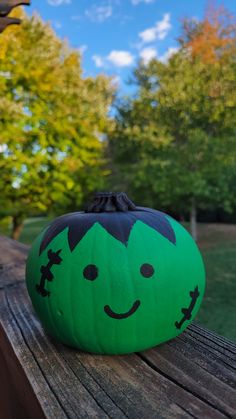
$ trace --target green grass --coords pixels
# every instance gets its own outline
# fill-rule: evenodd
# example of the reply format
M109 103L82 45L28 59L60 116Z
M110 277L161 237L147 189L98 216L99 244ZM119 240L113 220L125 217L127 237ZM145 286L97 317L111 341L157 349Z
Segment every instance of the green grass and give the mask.
M49 223L49 219L45 217L37 217L39 218L34 217L36 218L31 218L27 219L24 223L24 225L19 241L20 241L26 244L31 244L36 237L43 229Z
M216 224L200 224L198 227L199 238L198 245L201 251L205 263L207 283L204 299L196 319L199 323L212 330L232 340L236 340L236 249L236 225Z
M207 283L205 296L201 308L197 317L197 321L208 328L217 332L218 333L236 341L236 259L236 240L219 244L215 247L206 251L203 250L203 256L206 268L207 278Z
M210 224L199 224L199 240L198 244L202 253L205 264L207 276L207 283L205 296L201 308L197 317L197 321L208 328L232 340L236 340L236 280L236 225ZM30 218L24 223L24 227L19 241L27 244L31 244L33 240L38 234L50 221L46 218ZM1 233L6 234L6 229Z

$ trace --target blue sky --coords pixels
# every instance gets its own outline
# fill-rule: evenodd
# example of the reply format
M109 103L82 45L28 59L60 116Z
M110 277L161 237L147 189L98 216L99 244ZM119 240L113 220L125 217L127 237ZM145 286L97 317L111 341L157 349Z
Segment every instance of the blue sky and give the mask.
M136 62L140 58L147 62L151 58L155 56L164 61L174 52L177 46L176 38L179 34L180 24L182 17L194 17L198 19L202 18L207 5L207 0L90 0L32 0L32 5L26 10L31 12L37 11L45 21L50 21L59 37L68 39L71 46L80 49L83 55L83 68L85 76L104 73L115 76L122 89L131 74ZM227 9L236 15L236 0L225 0L224 4ZM216 5L223 2L215 1Z

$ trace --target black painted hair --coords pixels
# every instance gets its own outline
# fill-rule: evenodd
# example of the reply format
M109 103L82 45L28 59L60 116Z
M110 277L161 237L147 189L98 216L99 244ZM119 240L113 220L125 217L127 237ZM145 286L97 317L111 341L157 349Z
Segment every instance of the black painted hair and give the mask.
M168 219L165 214L159 211L148 208L140 207L136 207L124 193L114 193L109 192L96 194L94 201L86 208L84 212L77 212L64 215L58 218L50 224L44 234L40 248L40 253L44 251L50 242L61 232L68 227L68 243L72 252L76 246L88 231L95 223L99 223L109 233L118 240L127 246L130 233L132 228L137 221L141 221L161 234L173 244L176 244L176 239L174 231Z

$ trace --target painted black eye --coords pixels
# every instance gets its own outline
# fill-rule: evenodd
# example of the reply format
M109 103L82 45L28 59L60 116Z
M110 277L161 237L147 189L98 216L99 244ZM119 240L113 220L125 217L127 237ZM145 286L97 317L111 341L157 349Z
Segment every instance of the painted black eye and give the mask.
M154 272L154 269L152 265L147 263L143 264L140 268L140 272L145 278L149 278L153 276Z
M92 281L96 279L98 275L98 269L96 265L90 264L86 266L83 271L83 275L85 279Z

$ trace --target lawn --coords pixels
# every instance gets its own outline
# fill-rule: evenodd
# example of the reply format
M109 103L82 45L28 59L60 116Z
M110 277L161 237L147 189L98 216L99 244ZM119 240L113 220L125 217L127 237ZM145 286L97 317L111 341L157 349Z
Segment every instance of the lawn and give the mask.
M26 244L31 244L36 237L43 229L49 222L48 218L42 217L35 218L37 217L33 218L30 218L25 221L23 229L20 237L20 241Z
M236 225L208 224L198 226L200 231L199 238L199 246L202 252L207 274L207 283L205 297L203 301L202 306L197 317L197 321L212 330L227 337L236 341L236 251Z
M197 317L197 321L208 328L217 332L222 335L231 339L236 340L236 252L236 225L212 224L199 224L199 240L198 244L202 252L206 268L207 276L207 284L205 296L202 306ZM23 243L30 244L36 236L48 223L47 218L30 218L25 223L20 239Z

